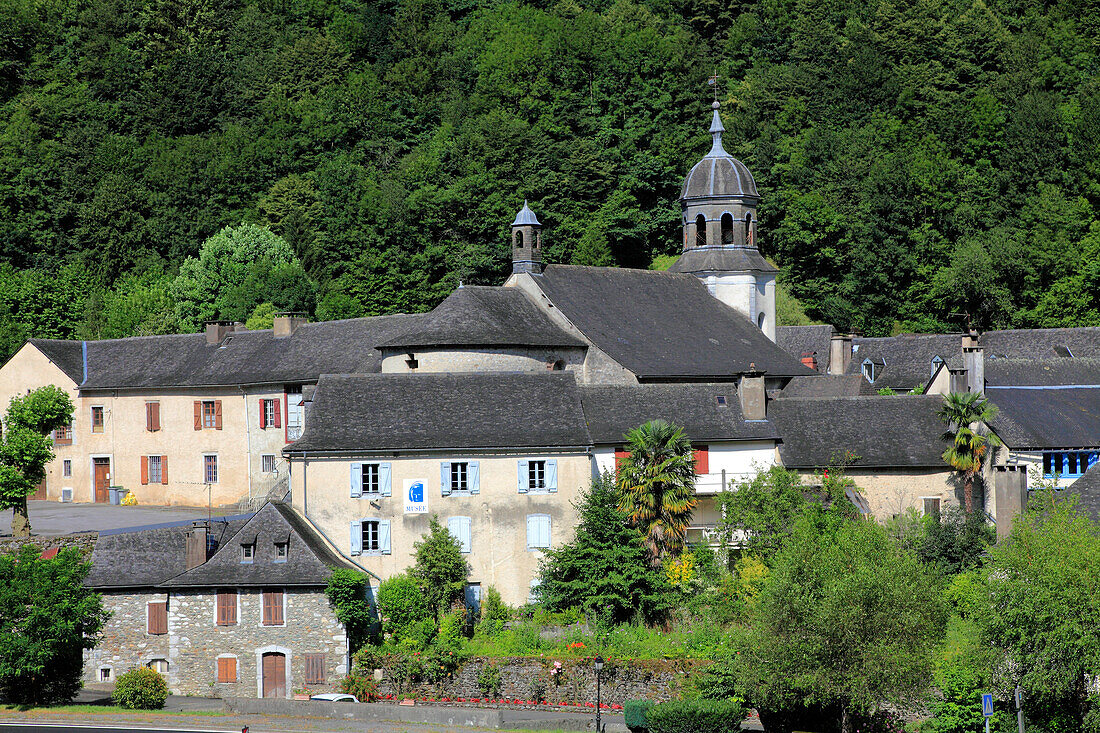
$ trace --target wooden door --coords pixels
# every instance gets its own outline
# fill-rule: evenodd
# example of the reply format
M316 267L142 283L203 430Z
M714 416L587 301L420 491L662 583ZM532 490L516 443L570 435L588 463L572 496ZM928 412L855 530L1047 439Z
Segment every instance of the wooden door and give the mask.
M109 474L110 472L110 458L94 458L94 501L97 503L104 503L108 501L108 488L110 484Z
M47 492L46 479L44 478L36 487L36 491L28 498L31 500L47 500Z
M285 656L280 653L265 653L262 658L262 697L286 698L285 668Z

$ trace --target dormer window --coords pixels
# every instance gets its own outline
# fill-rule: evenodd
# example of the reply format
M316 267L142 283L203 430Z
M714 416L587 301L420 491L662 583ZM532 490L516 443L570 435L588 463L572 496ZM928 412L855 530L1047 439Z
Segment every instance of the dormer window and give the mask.
M241 563L253 563L255 556L255 543L241 544Z
M862 374L868 382L873 384L876 378L876 365L868 358L862 362Z
M943 360L937 355L932 358L931 363L931 372L930 376L935 376L936 373L943 364Z
M415 370L419 367L418 361L413 353L408 353L405 362L409 370Z
M275 542L275 558L274 562L286 562L288 555L288 542Z
M727 400L725 395L716 395L717 405L723 407L727 405Z

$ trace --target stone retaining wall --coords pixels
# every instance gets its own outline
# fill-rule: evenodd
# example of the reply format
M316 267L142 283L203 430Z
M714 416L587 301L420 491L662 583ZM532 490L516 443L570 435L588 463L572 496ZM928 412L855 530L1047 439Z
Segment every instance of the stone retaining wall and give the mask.
M483 668L492 663L500 668L501 688L499 698L572 703L583 703L595 700L596 692L595 674L591 660L545 657L512 657L508 658L471 658L460 669L451 683L437 687L426 684L419 685L415 690L399 690L384 666L378 688L381 694L466 698L486 698L478 683L478 678ZM601 676L601 701L606 704L621 704L634 699L668 700L678 697L688 674L708 665L705 660L607 660Z
M80 551L85 560L89 560L98 538L98 532L54 536L32 536L28 538L18 538L8 537L0 538L0 555L18 551L25 545L29 544L37 547L44 551L53 547L68 548L74 548Z

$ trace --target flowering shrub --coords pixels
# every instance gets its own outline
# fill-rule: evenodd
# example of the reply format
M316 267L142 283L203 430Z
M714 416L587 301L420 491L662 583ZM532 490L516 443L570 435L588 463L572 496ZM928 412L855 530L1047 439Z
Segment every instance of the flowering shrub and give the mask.
M353 695L361 702L373 702L379 699L378 685L372 675L365 674L359 671L355 670L340 681L338 688L340 692Z

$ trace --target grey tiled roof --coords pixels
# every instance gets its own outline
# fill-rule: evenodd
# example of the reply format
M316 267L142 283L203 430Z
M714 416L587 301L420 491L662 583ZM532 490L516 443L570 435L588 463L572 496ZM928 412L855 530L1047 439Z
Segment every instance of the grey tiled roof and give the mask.
M823 375L804 377L794 377L780 393L780 399L830 399L840 397L849 397L877 394L877 389L872 385L860 374L832 375Z
M780 450L783 465L796 468L815 468L829 465L836 455L850 451L858 457L851 465L858 467L946 467L940 456L945 446L941 437L945 429L937 414L943 399L935 396L863 396L832 399L779 399L769 404L769 418L775 424L782 439Z
M289 454L305 451L352 452L461 448L577 447L591 445L573 375L567 372L547 373L488 373L447 373L356 375L325 375L319 381L302 438L284 449Z
M590 435L595 444L621 444L626 432L648 421L660 418L683 427L689 440L704 442L777 438L775 427L768 422L747 422L743 419L738 395L733 383L716 384L659 384L624 386L580 386L580 395ZM724 397L725 405L719 405L718 396Z
M1083 475L1067 488L1067 493L1076 495L1079 501L1079 505L1095 522L1100 522L1100 462L1089 468Z
M698 274L697 273L721 271L745 271L778 272L777 268L767 261L756 248L736 247L705 247L686 250L668 269L669 272Z
M381 354L373 348L375 344L417 324L421 315L392 315L367 318L304 324L287 338L275 338L271 330L234 332L220 345L208 345L204 334L165 335L88 342L88 378L82 389L104 389L146 387L182 387L315 381L321 373L367 373L380 371Z
M830 355L830 344L834 329L831 325L794 326L776 327L776 343L785 351L793 357L800 360L804 354L812 354L816 356L819 373L823 374L827 372Z
M1081 327L1079 328L1027 329L992 331L981 334L979 342L984 348L986 358L1043 359L1066 355L1058 353L1061 348L1068 349L1068 353L1075 357L1100 357L1100 327Z
M1035 359L989 359L985 361L985 376L987 386L1048 386L1071 385L1100 385L1100 358L1069 358L1057 357L1039 360Z
M83 360L82 341L51 339L31 339L28 341L40 351L78 385L83 381Z
M749 370L751 362L771 376L793 376L813 373L763 335L744 315L711 296L702 282L692 275L632 269L551 265L533 279L553 305L597 347L642 379L685 379L719 381Z
M162 585L166 587L269 586L296 587L325 585L333 569L339 567L355 568L352 564L330 550L301 517L296 514L291 507L280 502L268 502L233 536L226 540L206 563L165 581ZM255 544L255 556L252 563L241 563L241 544ZM275 562L275 542L289 542L286 562Z
M154 528L100 533L92 555L92 567L84 585L101 589L147 587L154 587L186 570L185 536L192 526L193 522L180 522ZM211 522L211 535L221 544L234 535L246 522L242 519L227 521L216 518Z
M421 317L416 326L376 344L377 348L394 347L412 348L427 346L569 346L580 347L588 345L556 325L518 288L466 286L456 290L431 312Z
M1100 388L1071 387L1030 389L1007 387L989 387L986 393L989 400L1000 409L993 423L994 429L1008 447L1015 450L1096 447L1100 446Z

